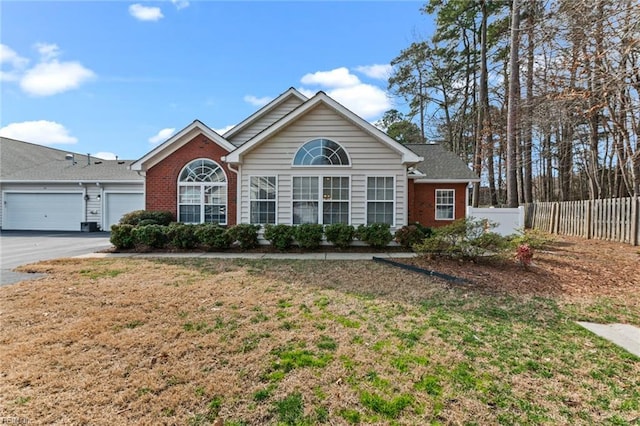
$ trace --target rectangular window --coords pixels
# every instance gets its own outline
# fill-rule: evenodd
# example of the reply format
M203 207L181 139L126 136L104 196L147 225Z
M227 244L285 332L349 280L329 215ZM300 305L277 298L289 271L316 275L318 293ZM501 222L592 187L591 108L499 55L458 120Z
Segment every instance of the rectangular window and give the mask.
M314 223L330 224L337 223L349 223L350 182L349 177L293 177L293 224ZM320 182L323 186L320 188Z
M318 177L293 177L293 224L318 223L319 194L318 187Z
M448 190L436 189L435 212L435 220L453 220L455 217L454 209L455 205L455 190Z
M386 223L393 226L394 222L394 198L395 186L393 177L367 177L367 224L380 223Z
M276 224L276 176L267 176L265 177L250 177L250 223L255 224Z
M226 205L227 203L226 196L227 198L226 187L216 186L203 186L204 198L204 222L209 223L226 224Z
M201 194L200 186L179 186L179 211L180 221L186 223L200 223L200 214L201 210L200 206Z
M349 224L349 177L323 177L323 224L329 224L340 223Z

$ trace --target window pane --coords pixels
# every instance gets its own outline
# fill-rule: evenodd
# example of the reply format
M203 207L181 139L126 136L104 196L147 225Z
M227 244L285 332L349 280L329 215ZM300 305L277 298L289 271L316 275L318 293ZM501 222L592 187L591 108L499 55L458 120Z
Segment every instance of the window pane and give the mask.
M293 177L293 200L318 200L318 177Z
M307 165L322 166L349 165L349 159L345 150L337 143L331 140L323 139L315 139L303 145L297 152L294 158L293 165Z
M250 210L251 211L250 220L252 224L276 224L276 211L275 207L276 205L275 201L251 201Z
M211 223L226 224L226 206L222 205L205 205L204 210L205 208L205 218L204 223Z
M201 191L199 186L181 186L179 193L179 204L199 204L200 202Z
M226 182L226 180L224 172L220 166L211 160L196 160L186 165L180 175L179 182Z
M200 223L200 205L180 205L179 211L180 221L184 223Z
M276 199L276 176L270 176L268 177L251 177L250 188L250 198L253 200Z
M205 186L204 189L204 204L226 204L226 187L214 186Z
M297 201L293 203L293 224L318 223L318 202Z
M323 224L328 225L326 224L341 223L348 224L349 220L349 210L348 212L349 202L323 202Z
M380 223L386 223L393 226L393 202L367 202L367 224Z

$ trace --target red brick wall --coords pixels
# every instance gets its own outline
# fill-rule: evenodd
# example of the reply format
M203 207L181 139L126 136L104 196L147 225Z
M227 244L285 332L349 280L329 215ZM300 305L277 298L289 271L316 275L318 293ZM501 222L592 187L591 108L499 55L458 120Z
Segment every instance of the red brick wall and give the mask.
M455 219L463 218L466 214L467 184L463 183L416 183L410 178L408 190L409 223L413 223L418 222L427 227L434 227L443 226L452 222L449 220L435 220L435 199L436 189L451 189L455 190L455 210L454 208Z
M227 177L227 197L228 201L227 214L227 224L232 225L236 223L236 207L237 175L232 171L221 161L220 157L227 155L228 151L207 138L205 135L199 134L169 156L148 170L146 174L146 210L167 210L173 212L177 216L177 185L179 172L190 162L199 158L207 158L215 161L223 167Z

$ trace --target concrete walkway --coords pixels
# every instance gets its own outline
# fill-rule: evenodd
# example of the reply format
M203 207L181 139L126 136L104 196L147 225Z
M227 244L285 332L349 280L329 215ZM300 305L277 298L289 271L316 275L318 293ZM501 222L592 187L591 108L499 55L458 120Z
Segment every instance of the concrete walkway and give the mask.
M383 258L411 258L416 256L416 253L402 252L381 252L377 253L333 252L288 253L266 253L242 252L238 253L220 252L192 252L188 253L90 253L77 256L75 258L185 258L200 258L223 259L278 259L301 260L370 260L374 257Z
M597 335L625 349L633 355L640 357L640 328L631 325L614 323L615 324L600 324L588 322L580 322L579 320L578 324Z

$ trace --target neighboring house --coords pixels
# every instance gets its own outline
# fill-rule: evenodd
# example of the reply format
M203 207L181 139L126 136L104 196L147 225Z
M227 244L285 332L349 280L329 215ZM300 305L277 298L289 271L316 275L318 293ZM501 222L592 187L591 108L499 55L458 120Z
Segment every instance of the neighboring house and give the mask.
M354 225L382 222L397 228L416 221L429 226L438 226L464 216L469 182L479 181L462 161L438 145L402 145L322 92L308 99L292 87L222 136L197 120L132 164L131 169L145 175L145 205L147 210L168 210L175 213L178 221L189 223L215 222L226 225L245 223L261 224L346 223Z
M7 138L0 138L0 201L2 205L0 223L3 230L37 230L80 231L84 222L84 230L99 228L107 231L111 224L117 223L123 213L144 208L144 178L129 168L131 161L106 160Z

